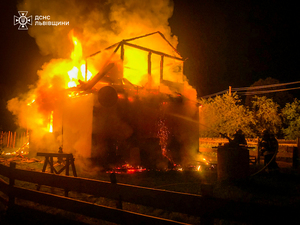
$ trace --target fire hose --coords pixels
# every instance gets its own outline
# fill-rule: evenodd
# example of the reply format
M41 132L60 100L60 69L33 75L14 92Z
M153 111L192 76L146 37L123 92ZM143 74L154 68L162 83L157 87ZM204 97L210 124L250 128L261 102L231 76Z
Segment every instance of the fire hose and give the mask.
M278 152L278 148L277 148L273 155L273 156L269 162L265 165L264 166L263 168L256 172L250 175L250 177L252 177L260 173L261 172L263 172L275 158Z
M258 171L250 175L250 177L252 177L262 172L270 165L276 156L278 152L278 148L277 147L270 161L262 168ZM230 138L225 134L219 133L222 137L226 138L230 141L228 142L232 142L232 139ZM259 149L258 150L259 152Z
M275 158L278 152L278 148L277 147L270 161L262 168L258 171L250 175L250 177L252 177L264 171L272 162ZM223 136L225 138L226 138L230 141L228 142L232 142L232 139L227 136L227 135L220 133L222 137ZM259 149L258 150L259 152Z

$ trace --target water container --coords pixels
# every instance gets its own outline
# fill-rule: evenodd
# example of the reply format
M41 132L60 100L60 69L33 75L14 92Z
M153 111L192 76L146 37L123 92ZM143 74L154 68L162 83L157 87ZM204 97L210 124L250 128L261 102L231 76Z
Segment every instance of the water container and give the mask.
M249 175L249 150L245 147L243 147L236 145L225 144L224 146L219 146L217 152L217 166L218 180L222 181L223 180L233 180L245 178Z

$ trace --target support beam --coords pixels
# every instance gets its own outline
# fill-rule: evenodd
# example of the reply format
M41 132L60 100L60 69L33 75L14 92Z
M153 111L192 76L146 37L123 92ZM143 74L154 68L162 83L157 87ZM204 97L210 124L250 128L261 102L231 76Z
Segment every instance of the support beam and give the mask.
M161 55L160 68L160 83L163 79L163 74L164 70L163 72L164 60L164 55Z

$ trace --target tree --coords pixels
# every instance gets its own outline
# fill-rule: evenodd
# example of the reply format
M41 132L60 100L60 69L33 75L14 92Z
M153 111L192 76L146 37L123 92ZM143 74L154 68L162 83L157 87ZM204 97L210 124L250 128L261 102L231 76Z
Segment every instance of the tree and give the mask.
M292 102L293 100L293 98L291 94L285 91L283 92L279 91L281 92L273 92L261 94L257 94L257 96L263 97L261 96L266 96L266 98L273 99L273 101L280 105L283 108L287 102ZM265 79L260 79L251 85L251 87L263 86L267 85L276 84L280 84L279 80L269 77ZM247 95L245 101L245 105L251 107L252 107L252 101L254 100L254 96L252 95ZM271 88L266 88L258 90L259 91L271 91L278 88L279 87L269 87ZM285 88L285 86L281 86L280 88ZM250 89L247 93L248 94L250 93Z
M279 105L273 101L273 100L266 97L267 96L258 97L260 96L255 96L253 97L252 106L253 104L252 110L254 114L254 118L256 122L255 133L256 131L259 135L264 129L268 129L275 134L279 135L280 128L282 124L282 121L279 114Z
M227 93L221 96L217 96L214 98L204 99L200 99L201 106L199 111L200 131L200 136L205 137L215 137L219 136L219 133L225 133L230 136L234 134L237 129L242 129L247 137L252 137L256 134L252 132L252 128L255 123L253 115L246 107L240 104L241 102L240 98L235 93L231 95Z
M295 99L294 102L290 103L287 103L285 107L282 110L282 114L284 122L284 123L286 126L286 128L282 128L284 134L286 139L291 139L293 140L299 137L300 137L300 101L297 99Z

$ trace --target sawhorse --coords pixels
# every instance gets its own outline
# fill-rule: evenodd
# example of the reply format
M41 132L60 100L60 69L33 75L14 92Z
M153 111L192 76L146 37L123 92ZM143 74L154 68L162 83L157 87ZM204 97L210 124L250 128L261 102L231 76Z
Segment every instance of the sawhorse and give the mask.
M38 151L37 156L44 156L45 158L44 164L43 167L42 172L45 172L48 164L49 164L51 171L51 173L59 174L63 172L64 170L66 171L65 175L69 176L69 170L71 165L72 169L73 175L75 177L77 177L76 169L75 167L73 154L59 153L47 153L39 152ZM66 163L65 164L61 169L57 171L54 167L53 160L56 156L57 159L59 159ZM65 190L65 195L67 198L68 194L68 190ZM36 190L40 190L40 186L42 185L38 185Z
M51 171L51 173L59 174L66 170L66 174L65 175L69 176L69 168L71 165L73 174L74 177L77 177L76 169L75 167L73 154L59 153L45 153L39 152L38 151L37 156L44 156L45 158L44 166L43 167L42 172L45 172L46 170L47 165L49 164ZM59 170L58 171L54 168L53 159L55 157L64 161L65 161L65 165Z

